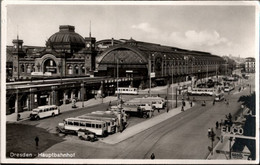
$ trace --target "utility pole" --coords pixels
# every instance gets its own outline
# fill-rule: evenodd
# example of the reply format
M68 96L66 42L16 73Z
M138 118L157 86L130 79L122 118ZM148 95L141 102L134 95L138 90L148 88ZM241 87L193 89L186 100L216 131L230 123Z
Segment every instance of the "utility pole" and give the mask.
M208 135L209 139L210 137L211 142L211 146L212 150L211 151L211 155L213 155L213 143L215 139L215 135L216 135L213 130L213 128L211 128L211 130Z
M231 145L233 138L231 137L228 139L230 140L229 147L229 151L230 149L229 154L229 158L231 159L232 146Z
M151 58L149 53L149 64L148 62L149 68L149 95L151 98Z
M176 86L176 106L175 106L177 109L177 97L178 93L177 95L178 89Z
M173 59L172 62L172 85L171 83L172 87L171 86L172 89L172 109L173 107Z
M118 107L119 99L119 95L118 84L119 86L118 77L118 57L117 60L117 105Z

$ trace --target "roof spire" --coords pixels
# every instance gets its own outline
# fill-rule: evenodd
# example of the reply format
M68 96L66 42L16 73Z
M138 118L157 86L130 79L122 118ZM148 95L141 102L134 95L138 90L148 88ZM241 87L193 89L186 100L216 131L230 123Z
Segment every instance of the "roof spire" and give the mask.
M17 24L17 40L19 40L19 26Z
M89 36L91 39L91 21L90 19L90 23L89 32Z

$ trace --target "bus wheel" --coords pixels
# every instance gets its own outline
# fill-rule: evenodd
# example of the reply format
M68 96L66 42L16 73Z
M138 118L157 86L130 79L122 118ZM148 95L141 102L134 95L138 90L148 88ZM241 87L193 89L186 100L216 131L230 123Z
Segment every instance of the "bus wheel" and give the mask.
M145 114L143 114L143 118L148 118L148 116L145 112Z
M37 115L36 120L39 120L41 118L38 116Z
M52 117L56 116L54 115L56 114L52 113Z
M103 137L107 137L108 135L107 131L104 131Z

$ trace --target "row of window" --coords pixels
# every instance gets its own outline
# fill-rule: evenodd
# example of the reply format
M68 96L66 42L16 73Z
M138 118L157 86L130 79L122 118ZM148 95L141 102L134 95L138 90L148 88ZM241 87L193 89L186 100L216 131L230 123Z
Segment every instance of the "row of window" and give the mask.
M84 122L76 121L65 121L66 126L67 125L76 126L86 127L95 128L102 128L102 124L96 124ZM105 124L103 124L103 127L105 127Z

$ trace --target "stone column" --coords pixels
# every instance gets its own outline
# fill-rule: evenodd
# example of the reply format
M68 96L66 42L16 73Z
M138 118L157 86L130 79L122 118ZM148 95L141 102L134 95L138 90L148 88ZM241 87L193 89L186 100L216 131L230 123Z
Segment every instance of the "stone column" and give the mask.
M52 86L51 89L52 89L51 96L51 100L50 101L51 105L58 105L59 100L58 99L57 90L57 86Z
M19 92L17 89L16 93L15 102L15 113L18 113L20 111L21 107L21 103L19 99Z
M65 90L63 94L63 103L65 106L66 102L67 98L68 98L67 94L67 90Z

